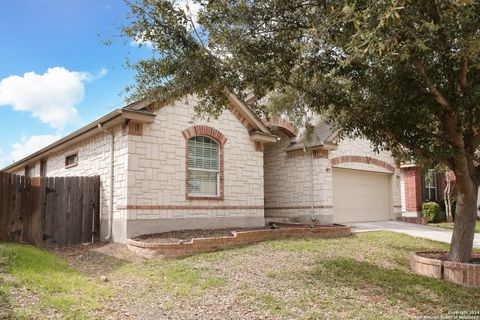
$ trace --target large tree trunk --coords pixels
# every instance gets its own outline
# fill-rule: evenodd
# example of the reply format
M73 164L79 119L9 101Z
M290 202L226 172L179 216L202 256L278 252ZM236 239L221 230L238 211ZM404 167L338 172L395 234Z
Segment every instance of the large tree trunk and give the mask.
M469 173L470 172L455 172L457 179L456 185L457 187L457 202L454 227L449 254L449 260L460 262L467 262L471 259L477 212L478 183L476 181Z

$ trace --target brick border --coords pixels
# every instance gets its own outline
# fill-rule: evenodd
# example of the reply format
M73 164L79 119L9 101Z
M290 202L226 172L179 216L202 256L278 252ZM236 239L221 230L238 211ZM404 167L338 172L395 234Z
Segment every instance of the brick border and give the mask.
M427 223L426 219L422 217L397 217L396 220L399 221L404 222L417 224L426 225Z
M150 258L155 257L183 257L201 253L221 250L243 246L268 240L284 238L305 238L309 237L324 238L346 237L351 235L351 231L350 227L342 226L318 226L313 228L297 227L274 229L253 230L249 231L233 232L233 236L229 237L201 238L195 238L190 241L186 242L181 241L177 243L151 243L130 239L127 240L127 245L130 250L144 257Z
M412 252L410 258L410 266L415 273L429 277L440 279L467 287L480 287L480 264L462 263L459 262L445 261L423 257L418 254L425 253L440 253L445 254L446 252L433 251L431 252ZM473 254L474 257L480 258L480 253Z
M182 131L182 135L184 136L185 140L185 200L215 200L220 201L224 200L224 146L227 141L227 139L221 132L214 128L204 125L195 125ZM211 138L218 142L220 146L220 160L219 195L212 197L204 197L190 196L188 192L188 142L191 138L197 136L206 136Z
M120 205L116 206L116 210L195 210L199 209L218 210L243 209L264 209L264 206L258 205L260 206L254 206L232 205L223 206L191 205Z
M443 275L442 264L441 260L426 258L419 255L414 251L410 256L410 265L413 271L418 274L438 279L442 279ZM435 252L421 252L424 253L441 253L439 252Z
M285 210L304 209L310 209L313 207L311 206L280 206L276 207L265 207L265 210ZM314 205L313 208L316 209L332 209L333 207L333 205Z
M370 164L378 166L383 168L386 169L392 173L394 173L395 169L395 167L388 163L382 160L376 158L365 156L355 156L351 155L353 156L341 156L331 159L331 165L334 166L344 163L355 163Z

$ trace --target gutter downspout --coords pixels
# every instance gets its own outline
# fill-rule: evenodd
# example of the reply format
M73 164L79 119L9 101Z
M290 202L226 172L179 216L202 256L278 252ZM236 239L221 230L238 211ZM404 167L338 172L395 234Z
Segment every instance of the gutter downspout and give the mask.
M311 182L310 180L311 196L311 219L313 222L317 220L315 216L314 207L314 163L313 150L310 150L310 174ZM307 151L306 147L303 148L304 152L307 153Z
M115 139L113 130L111 131L104 129L102 124L98 122L98 129L111 136L110 147L110 175L109 198L109 215L108 219L109 229L108 234L105 240L112 240L113 224L113 209L114 183L114 139Z

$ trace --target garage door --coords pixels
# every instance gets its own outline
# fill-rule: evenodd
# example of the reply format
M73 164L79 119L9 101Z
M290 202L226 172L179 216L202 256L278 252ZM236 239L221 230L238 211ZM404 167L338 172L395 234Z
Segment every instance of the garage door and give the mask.
M333 169L333 198L334 202L333 213L333 220L337 223L388 220L390 217L390 175L384 174L361 171L342 169Z

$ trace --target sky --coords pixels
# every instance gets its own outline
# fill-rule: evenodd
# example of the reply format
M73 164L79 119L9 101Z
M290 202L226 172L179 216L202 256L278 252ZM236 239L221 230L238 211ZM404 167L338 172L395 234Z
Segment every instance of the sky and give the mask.
M127 57L132 61L148 57L151 53L147 45L140 48L133 43L111 36L118 33L118 26L125 22L128 9L123 0L0 0L0 120L0 169L78 129L113 110L124 106L123 88L133 83L134 72L124 67ZM105 46L101 40L113 40L112 46Z

